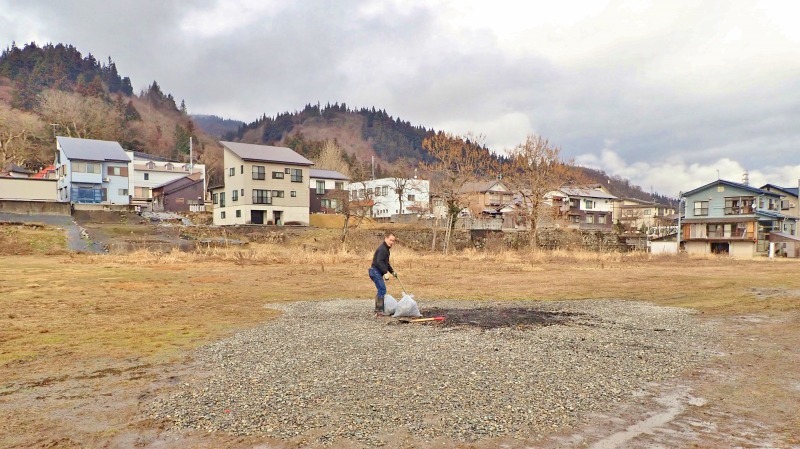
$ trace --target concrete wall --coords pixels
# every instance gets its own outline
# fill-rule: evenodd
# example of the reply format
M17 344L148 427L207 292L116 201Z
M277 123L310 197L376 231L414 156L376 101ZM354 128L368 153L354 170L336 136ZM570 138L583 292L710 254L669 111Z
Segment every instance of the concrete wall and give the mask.
M677 242L661 241L655 241L651 243L650 250L652 254L678 254L678 246Z
M707 242L703 241L686 241L685 244L686 252L689 254L710 254L710 246Z
M41 215L70 215L70 207L69 203L51 202L22 201L6 200L0 199L0 212L7 213Z
M13 178L0 177L0 200L35 201L57 201L57 181L53 179Z
M740 258L747 258L752 257L756 255L755 250L755 244L751 241L742 241L738 242L731 242L729 246L729 252L730 256Z

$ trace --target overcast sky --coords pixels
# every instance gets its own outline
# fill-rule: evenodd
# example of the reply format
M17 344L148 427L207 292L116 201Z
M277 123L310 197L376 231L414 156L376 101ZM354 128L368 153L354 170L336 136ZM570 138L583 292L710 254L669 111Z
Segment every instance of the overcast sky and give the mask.
M627 178L642 188L673 196L720 178L738 182L748 170L751 184L798 185L800 165L800 2L742 0L570 1L468 0L330 1L242 0L168 1L30 1L0 0L0 44L69 43L103 61L111 55L121 75L130 77L137 93L156 79L164 92L185 100L190 113L204 113L251 122L262 115L302 109L306 103L345 103L351 107L375 107L414 124L460 134L470 132L483 135L489 147L500 152L522 143L529 134L542 135L561 148L565 158Z

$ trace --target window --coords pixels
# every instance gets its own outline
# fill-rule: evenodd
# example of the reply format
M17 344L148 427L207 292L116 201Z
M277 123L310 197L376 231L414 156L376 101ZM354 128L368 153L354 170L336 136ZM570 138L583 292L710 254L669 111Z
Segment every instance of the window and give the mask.
M244 191L243 187L240 191L240 194L243 198L244 196Z
M272 178L275 179L284 179L284 173L282 172L272 172Z
M255 180L265 180L265 167L263 166L253 166L252 169L252 179Z
M588 210L593 208L595 204L596 203L592 200L584 200L584 208Z
M127 177L128 175L128 168L126 167L114 167L111 166L107 167L107 174L110 176L123 176Z
M708 215L708 211L709 203L708 201L695 201L694 204L694 215L697 216L706 216Z
M382 194L383 196L387 196L388 194L388 186L384 186L383 188L382 186Z
M321 195L325 193L325 181L323 180L317 180L316 183L316 194Z
M568 201L570 202L570 207L577 208L581 207L580 206L580 200L576 199L572 199Z
M72 165L72 171L75 173L86 173L101 174L101 165L89 162L74 162Z
M144 173L144 180L149 180L149 173Z
M326 209L331 208L331 200L327 199L322 199L321 202L321 207Z
M151 161L146 164L147 169L155 169L155 165L154 162Z
M190 168L188 164L187 164L183 166L183 170L187 172L190 171Z
M165 167L167 169L165 170L170 170L170 171L174 169L174 168L173 164L169 163L167 163Z
M295 196L296 198L296 191L290 191L290 196L294 198Z
M236 217L239 218L241 217L241 210L236 210L235 213Z
M219 206L221 207L225 207L225 194L224 192L220 192L219 195Z
M580 217L576 215L572 215L574 216L570 216L570 221L574 223L580 223Z
M585 217L585 222L588 224L593 224L594 222L594 215L590 214L587 214Z
M303 182L303 180L302 169L291 169L291 182Z
M229 176L231 177L235 175L235 167L231 167L230 169L229 167Z
M344 183L342 182L335 182L335 189L338 190L343 190L344 186Z
M253 204L272 204L271 197L271 191L267 190L259 189L253 189Z
M750 214L754 213L753 206L755 202L755 197L725 197L725 215L737 215Z
M648 216L652 214L652 213L651 209L646 209L643 211L643 215Z
M218 204L218 194L216 193L215 192L212 196L212 201L214 205Z
M226 217L226 213L225 211L221 211L220 213L220 217L221 219L225 219Z
M273 190L272 193L272 197L283 198L284 198L284 191L278 190Z
M231 201L238 201L238 197L239 191L237 190L233 190L232 193L231 197Z
M598 215L598 221L597 219L598 224L606 224L606 215L604 214Z
M244 167L243 165L239 166L241 167L240 170L240 174L243 174L244 172Z
M408 196L407 194L407 200L410 201L415 201L415 195L413 195L409 194Z
M290 174L290 168L285 168L284 171L285 174Z
M128 189L118 189L118 195L123 196L127 196L128 194Z

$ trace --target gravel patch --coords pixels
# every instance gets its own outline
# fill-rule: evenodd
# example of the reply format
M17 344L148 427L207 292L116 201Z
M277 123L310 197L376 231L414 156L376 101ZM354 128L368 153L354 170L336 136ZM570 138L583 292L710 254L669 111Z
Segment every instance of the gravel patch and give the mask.
M200 370L209 373L178 386L172 394L149 405L150 416L171 422L175 430L223 431L239 435L259 435L320 445L342 445L349 441L377 447L398 439L428 441L438 438L469 442L496 437L531 438L576 424L591 413L607 411L617 402L628 400L647 383L665 380L711 356L716 340L714 328L695 319L692 311L624 301L508 302L425 301L421 309L450 310L528 310L561 317L558 321L522 323L511 319L508 326L486 328L476 325L406 324L370 317L371 301L339 300L322 302L301 302L274 306L285 313L266 324L203 347L194 354Z

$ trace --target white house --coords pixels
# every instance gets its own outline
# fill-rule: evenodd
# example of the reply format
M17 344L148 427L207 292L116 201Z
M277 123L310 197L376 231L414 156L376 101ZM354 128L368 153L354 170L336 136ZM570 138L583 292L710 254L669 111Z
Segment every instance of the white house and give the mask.
M125 205L130 204L128 170L130 159L118 142L58 136L55 166L58 175L57 186L57 197L59 202Z
M372 217L380 219L390 219L392 215L413 214L423 213L430 210L430 181L414 178L383 178L349 183L350 199L367 199L373 201Z
M224 185L211 188L214 207L213 218L214 225L259 224L268 224L281 225L288 224L309 225L309 194L308 181L312 162L289 148L221 141L223 148L224 172Z
M126 151L130 159L128 166L129 178L129 185L128 189L132 197L132 204L143 206L151 206L153 199L153 189L192 174L198 174L203 182L203 192L207 190L206 179L206 169L204 164L192 164L174 161L164 158L140 152Z

